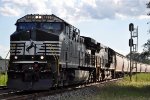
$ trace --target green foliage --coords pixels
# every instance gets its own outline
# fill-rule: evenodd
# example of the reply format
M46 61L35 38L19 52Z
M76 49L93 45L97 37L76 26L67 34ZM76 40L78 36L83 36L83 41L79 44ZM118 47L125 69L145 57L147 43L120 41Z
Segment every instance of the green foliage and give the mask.
M142 53L132 53L131 59L136 61L148 64L150 64L150 39L146 40L148 41L143 45L144 48ZM125 56L128 58L130 58L130 53L127 55Z
M139 63L141 59L140 54L141 53L132 53L131 58L131 59L135 61L139 61ZM130 53L127 55L125 56L128 58L130 58Z
M148 41L142 46L144 47L143 51L140 55L139 57L141 58L141 62L145 63L150 64L150 58L149 60L150 56L150 39L146 40Z
M7 78L7 74L5 73L0 73L0 86L6 86Z
M141 53L132 53L131 58L132 60L136 61L147 64L150 64L150 58L149 60L150 54L150 53L146 52L148 51L144 51ZM130 52L128 55L125 56L130 59Z
M144 46L144 51L150 51L150 39L148 39L146 43L142 46Z
M106 85L107 86L102 87L97 95L93 97L93 100L150 100L150 94L149 96L150 90L150 74L137 74L137 76L135 74L132 78L133 81L131 83L129 77L125 77L124 79L119 82L114 83ZM137 81L136 78L136 76L137 77Z
M0 59L4 59L1 57L0 55Z
M150 73L146 74L147 73L138 73L140 74L136 74L132 76L132 82L138 82L136 83L142 82L146 82L144 83L149 82L150 82ZM130 78L129 77L125 77L123 81L124 82L129 82L130 80ZM121 83L122 83L122 82L121 81Z

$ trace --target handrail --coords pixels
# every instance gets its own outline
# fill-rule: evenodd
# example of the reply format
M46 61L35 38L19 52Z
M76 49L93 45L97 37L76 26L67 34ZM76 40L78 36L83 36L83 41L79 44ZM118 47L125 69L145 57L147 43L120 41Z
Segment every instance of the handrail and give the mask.
M59 60L57 56L53 55L56 62L57 70L57 76L59 76L60 75L59 70ZM49 49L54 51L56 50L53 49ZM52 47L52 45L49 45L49 47ZM57 80L57 86L58 84L58 78ZM54 55L54 52L53 53Z
M6 65L6 59L10 52L10 50L9 50L5 58L5 70L8 70L8 65ZM7 80L6 79L7 72L5 72L4 82L6 83Z
M5 67L7 71L8 67L7 65L6 67L6 59L10 52L10 50L9 50L5 58Z

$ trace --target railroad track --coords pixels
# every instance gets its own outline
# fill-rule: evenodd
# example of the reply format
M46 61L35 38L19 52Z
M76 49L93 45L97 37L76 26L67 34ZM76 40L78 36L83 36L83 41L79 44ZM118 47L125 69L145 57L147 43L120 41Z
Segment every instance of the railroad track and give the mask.
M88 84L84 85L86 84L75 86L70 86L65 88L61 88L54 90L55 89L50 90L40 91L34 91L30 93L29 92L21 91L13 91L6 93L4 93L0 94L0 99L9 100L35 100L41 97L45 97L48 96L62 93L71 91L81 89L87 87L94 86L92 85L104 84L117 81L123 79L121 78L117 78L119 79L105 80L107 81L92 83Z
M0 90L4 90L8 88L5 86L0 86Z
M0 100L6 98L7 100L8 97L12 97L17 95L18 94L22 92L23 91L16 91L8 89L4 90L1 90L0 93Z

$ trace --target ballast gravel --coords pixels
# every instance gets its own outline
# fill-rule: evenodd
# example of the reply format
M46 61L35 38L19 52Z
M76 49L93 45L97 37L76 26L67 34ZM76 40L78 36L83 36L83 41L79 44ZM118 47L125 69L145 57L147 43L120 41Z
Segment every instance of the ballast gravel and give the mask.
M38 98L38 100L94 100L92 98L98 93L100 93L100 89L101 91L100 87L105 85L101 84L98 84L100 85L94 85L87 87L85 87L81 89L74 90L67 92L62 93L48 96L44 97Z

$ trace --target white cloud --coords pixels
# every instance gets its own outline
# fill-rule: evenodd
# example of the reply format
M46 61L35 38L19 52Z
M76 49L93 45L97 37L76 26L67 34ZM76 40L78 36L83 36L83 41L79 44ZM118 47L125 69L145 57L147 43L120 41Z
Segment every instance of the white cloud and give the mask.
M29 0L28 6L24 9L28 12L26 13L35 13L44 14L49 13L47 14L51 13L51 10L46 6L47 2L47 0Z
M146 15L141 15L137 18L142 19L150 19L150 17Z
M29 0L20 0L22 1L18 0L2 0L2 2L7 3L12 3L10 4L14 3L12 4L22 6L28 5Z
M10 7L9 5L4 5L4 7L0 7L0 14L4 15L5 16L19 16L21 11L17 8Z
M148 0L66 0L22 0L2 0L2 5L0 8L0 14L5 16L12 15L14 16L23 15L30 13L50 14L53 13L60 17L64 19L72 22L77 21L89 19L110 19L119 18L123 19L131 17L138 18L146 18L140 16L144 16L147 14L146 9L146 2L147 4Z
M126 19L128 17L124 15L119 13L115 13L117 14L115 16L122 19Z
M98 6L96 4L96 0L81 0L83 4L87 4L93 7L94 7Z
M147 4L146 0L124 0L126 1L121 0L119 1L118 1L116 9L116 12L122 15L127 16L133 17L137 17L141 15L146 15L146 8L147 10L146 6L146 2Z
M47 1L49 0L20 0L22 1L18 0L3 0L0 2L4 3L2 5L2 7L0 7L0 14L6 16L12 15L13 16L17 16L22 14L23 15L29 13L33 13L46 14L46 13L50 14L51 12L50 8L47 7Z

